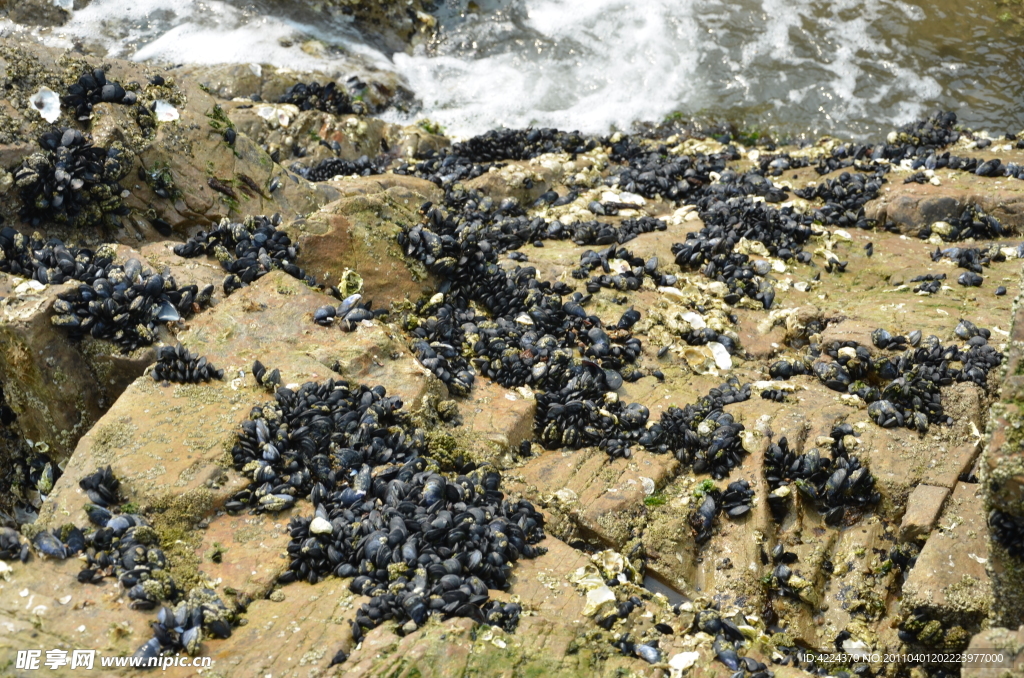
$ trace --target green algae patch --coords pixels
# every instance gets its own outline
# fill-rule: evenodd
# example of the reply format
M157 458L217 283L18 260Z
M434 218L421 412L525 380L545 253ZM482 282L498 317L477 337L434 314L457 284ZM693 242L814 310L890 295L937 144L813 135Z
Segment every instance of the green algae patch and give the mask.
M137 426L131 424L129 418L123 418L119 421L103 424L97 427L96 432L92 439L92 451L94 456L101 461L109 462L113 457L115 451L127 448L132 442L138 430Z
M147 516L160 540L160 544L167 558L170 571L180 589L186 591L202 583L202 576L200 571L202 533L195 526L213 511L213 494L205 488L196 488L176 497L161 499L149 506Z

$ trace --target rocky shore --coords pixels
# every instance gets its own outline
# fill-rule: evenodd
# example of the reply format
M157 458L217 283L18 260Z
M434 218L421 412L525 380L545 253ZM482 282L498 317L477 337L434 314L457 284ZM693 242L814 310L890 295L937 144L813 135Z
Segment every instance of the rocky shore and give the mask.
M38 675L16 666L18 650L97 649L103 655L194 654L215 659L211 669L169 668L168 675L251 676L957 675L956 662L865 663L859 655L1019 652L1024 531L1020 462L1024 152L1014 136L987 138L941 114L865 146L827 138L807 147L744 146L733 138L657 128L642 136L591 137L548 130L506 131L455 143L430 126L388 124L374 115L411 97L395 77L367 72L354 79L260 67L164 67L55 51L22 38L0 43L0 478L0 674ZM431 23L415 4L321 3L310 11L339 11L396 28L381 40L402 45ZM964 665L961 676L1021 675L1021 670ZM843 662L807 662L804 653L845 654Z

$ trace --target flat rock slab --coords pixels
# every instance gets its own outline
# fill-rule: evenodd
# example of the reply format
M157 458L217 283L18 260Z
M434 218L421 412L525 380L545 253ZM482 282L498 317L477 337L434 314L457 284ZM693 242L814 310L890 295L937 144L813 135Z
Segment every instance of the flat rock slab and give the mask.
M961 678L1016 678L1024 674L1024 625L1015 631L1000 627L994 627L984 630L972 637L969 645L964 653L977 655L996 654L1002 655L1002 661L984 662L965 661L961 669Z
M525 497L547 508L558 516L568 520L586 536L613 548L620 548L635 535L629 523L644 511L645 482L649 488L662 487L675 474L678 463L672 455L655 455L635 448L632 458L611 460L604 451L593 448L585 448L574 452L545 452L509 474L510 487L522 492ZM555 534L567 534L559 529L573 529L564 525L555 529Z
M883 187L880 198L869 203L865 210L868 218L893 221L902 228L912 232L938 221L948 221L958 218L968 205L976 205L1008 227L1019 231L1024 225L1024 182L1011 177L987 178L961 171L939 170L935 172L941 182L939 186L928 184L902 184L902 174L890 175L890 182ZM1005 163L1021 161L1022 153L1018 150L994 153L989 148L985 151L955 149L952 153L967 157L989 158L998 157Z
M10 563L13 570L8 581L0 580L0 661L5 677L14 666L18 650L41 649L44 661L47 650L96 649L99 656L130 655L153 634L148 624L155 619L154 613L131 610L127 599L112 579L107 579L100 585L79 584L76 578L82 564L76 559L64 561L40 560L35 556L28 564ZM81 675L81 669L73 670L66 666L54 671L41 667L48 675L65 676ZM41 671L26 671L16 676L33 676Z
M484 379L477 379L470 397L459 404L462 421L462 429L482 446L491 448L481 455L496 462L500 469L510 466L514 456L518 455L520 443L532 438L536 406L532 393L506 389L494 382Z
M418 209L424 202L438 198L437 188L431 183L410 177L387 175L379 177L361 177L347 178L336 182L338 194L345 196L306 218L299 219L284 228L300 248L298 263L323 284L340 286L347 270L355 271L363 278L363 298L375 301L374 308L381 308L404 299L414 301L430 287L430 278L421 264L405 257L395 238L403 230L420 222Z
M950 492L949 488L921 484L914 489L907 500L907 508L900 527L900 540L905 541L916 541L927 537L938 519L946 498Z
M226 371L224 380L195 385L160 385L147 376L137 379L81 442L40 515L45 525L64 515L78 516L85 499L77 481L100 466L111 464L129 500L145 506L185 494L203 495L213 508L248 482L227 470L238 426L247 418L252 407L269 399L271 395L257 386L249 370L257 358L271 369L280 368L283 385L349 377L357 381L371 376L377 367L374 358L388 360L394 344L382 326L367 323L351 333L312 323L312 311L331 299L282 272L272 272L236 293L208 313L198 316L179 337L185 347ZM422 374L405 383L389 382L390 391L409 401L417 400L425 380Z
M18 414L18 426L23 436L49 445L52 457L61 462L68 457L81 437L155 358L155 347L146 347L124 355L113 342L86 337L80 340L70 340L66 331L53 325L51 321L53 303L57 296L77 283L45 287L37 290L27 288L23 279L0 273L0 285L8 288L0 305L0 377L8 403ZM204 258L188 260L173 254L174 242L163 241L143 245L138 250L122 245L117 248L116 262L121 264L134 257L146 267L174 278L179 287L196 284L200 289L214 283L213 304L219 303L223 296L221 285L225 272L215 261ZM174 343L168 327L159 327L160 341Z
M379 675L424 676L497 675L519 675L557 671L556 675L572 675L598 662L587 653L577 656L568 649L575 638L588 627L582 612L586 599L568 582L567 575L591 561L587 555L549 537L542 544L549 552L533 560L518 560L509 592L491 592L495 598L518 600L526 611L515 634L478 626L463 618L444 621L434 618L414 634L399 638L389 623L370 631L359 647L353 648L350 622L359 606L368 600L348 592L348 580L328 579L314 586L301 582L282 587L268 600L254 601L246 615L253 621L236 629L230 640L208 642L211 654L217 661L217 670L226 677L271 674L275 676L306 676L312 671L327 672L316 675L375 676ZM342 648L351 655L347 662L328 670L332 656ZM622 659L627 665L638 666L637 660Z
M980 623L988 613L991 606L991 588L985 564L988 556L986 515L980 484L958 483L947 503L939 522L939 529L929 537L903 587L902 609L908 613L923 608L931 619L937 619L949 624L972 625Z

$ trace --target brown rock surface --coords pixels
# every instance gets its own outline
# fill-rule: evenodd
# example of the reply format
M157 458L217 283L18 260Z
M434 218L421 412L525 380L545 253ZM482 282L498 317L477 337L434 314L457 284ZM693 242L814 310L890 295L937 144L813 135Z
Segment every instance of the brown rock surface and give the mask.
M56 461L63 462L69 456L77 441L155 358L154 348L140 349L131 354L121 354L114 344L87 337L79 341L69 339L66 332L51 323L52 305L58 294L68 289L72 284L32 289L21 279L0 273L0 278L10 290L0 304L0 381L4 385L8 405L19 415L18 426L26 438L47 443ZM120 264L134 257L153 270L171 275L180 286L195 284L201 288L208 284L215 284L214 303L221 298L220 283L224 274L220 266L205 259L185 260L172 253L174 243L163 241L142 246L138 251L122 245L118 250L116 260ZM163 341L174 340L169 331L163 331Z
M907 500L907 508L900 527L900 539L904 541L914 541L926 538L936 523L949 492L948 488L921 484L914 488Z
M881 198L869 204L865 211L869 218L893 221L906 233L916 233L922 226L929 226L937 221L949 221L958 217L968 205L976 205L1006 226L1019 231L1024 224L1024 186L1012 178L986 178L967 173L940 170L936 173L942 183L938 186L927 184L912 186L895 180L883 188ZM961 153L980 158L1000 157L1004 162L1019 162L1022 154L1019 150L998 153L971 151Z
M947 503L938 524L940 529L929 537L903 588L902 608L908 612L920 609L926 610L929 618L939 619L945 623L967 626L980 624L990 612L992 597L990 579L985 566L988 550L986 541L987 529L981 486L976 484L958 483Z
M375 300L375 308L404 300L417 300L429 283L429 278L421 265L405 258L395 238L402 228L419 222L417 211L423 202L436 198L437 190L433 184L416 179L390 175L382 177L347 178L336 184L345 196L304 219L300 219L285 228L300 248L299 263L321 283L338 285L346 270L353 270L363 278L363 298Z
M531 456L519 458L519 443L532 437L536 393L478 379L474 392L452 409L445 387L412 358L398 312L438 286L394 241L399 231L421 221L420 204L444 199L436 185L407 176L347 177L313 185L271 161L268 151L292 146L296 135L338 142L345 157L432 147L446 140L372 119L307 112L276 123L243 102L219 102L196 86L196 72L181 69L165 89L143 89L145 97L173 97L183 120L157 126L149 137L122 107L99 107L92 128L96 140L129 142L147 174L171 177L177 193L164 201L131 174L136 222L115 235L123 242L155 240L147 219L164 218L182 235L229 216L278 211L301 250L298 263L324 284L339 285L350 270L362 277L364 298L393 313L346 333L312 323L313 310L335 300L280 272L269 274L167 334L225 370L225 381L195 386L165 386L138 375L153 355L124 364L52 341L55 364L75 371L66 382L90 385L101 370L116 381L94 414L42 512L39 528L84 521L79 478L110 463L134 506L154 523L177 578L187 585L205 582L248 611L230 639L203 643L222 676L666 675L667 669L622 654L610 644L624 631L636 639L659 640L666 661L680 651L698 651L697 675L730 675L713 657L710 635L690 632L693 610L714 604L750 629L749 655L768 659L778 645L831 649L843 630L875 649L904 650L900 636L914 612L966 635L980 630L990 610L1013 612L1016 569L988 543L987 509L1016 507L1023 484L1016 445L1019 345L1010 343L1010 365L981 477L985 495L973 476L998 375L990 374L988 390L962 383L943 389L943 405L954 425L932 425L927 432L878 428L868 417L864 404L828 389L811 375L791 378L783 403L755 397L724 408L745 430L746 457L716 488L744 478L756 492L752 510L735 521L719 515L708 541L698 545L688 519L708 488L708 477L692 473L672 455L651 454L634 443L631 458L611 460L602 449L544 450L534 443ZM241 421L270 396L247 374L255 358L281 370L284 384L333 378L387 386L426 431L431 458L445 471L468 462L501 468L506 497L529 499L545 512L548 554L516 563L511 589L491 596L524 605L516 634L439 617L407 636L387 622L354 645L350 622L363 599L350 594L346 579L277 586L277 576L287 567L288 519L313 511L307 502L279 515L226 515L218 509L249 480L231 469L229 452ZM765 380L772 361L802 355L807 345L852 340L869 346L872 329L921 330L948 343L960 316L991 329L993 345L1024 339L1019 321L1010 333L1011 303L1019 288L1019 260L992 263L981 288L960 288L953 264L930 261L934 243L879 230L811 240L812 265L779 262L771 276L779 293L770 312L747 300L729 308L717 287L699 273L677 271L671 247L702 225L691 216L653 199L632 213L664 216L669 228L624 243L635 256L660 258L662 272L679 274L678 290L600 290L585 308L611 325L631 306L641 311L641 378L618 389L618 398L647 405L654 422L671 406L684 407L733 375L743 384ZM10 581L0 582L0 666L12 650L44 643L131 653L148 635L152 614L128 611L112 586L84 587L73 581L77 565L34 559L28 566L14 563ZM872 470L882 501L831 526L807 498L796 492L791 510L778 524L768 512L763 464L765 446L786 436L794 452L829 451L831 429L840 422L855 428L850 451ZM598 153L515 162L468 182L496 202L512 196L527 208L546 189L580 188L583 206L531 209L530 216L583 216L587 201L601 197L602 158ZM613 549L685 605L673 613L663 599L627 580L609 588L619 601L636 594L644 609L601 627L583 614L587 599L573 572L601 561L603 548ZM916 221L992 193L990 210L1014 226L1014 185L965 178L966 197L897 182L892 175L882 210L910 231ZM700 348L686 346L686 312L698 313L736 333L741 349L728 369L700 362ZM586 247L550 240L543 248L523 247L527 264L502 256L501 266L535 265L541 279L584 289L571 274ZM224 273L212 258L180 261L162 239L138 247L148 265L171 268L180 282L219 281ZM256 87L265 95L297 75L235 68L206 71L222 97ZM24 320L40 324L38 336L21 330L33 352L31 378L53 389L45 302ZM772 577L774 547L797 556L790 568L806 582L797 596L779 589ZM905 540L923 536L950 497L904 585L899 519ZM916 295L908 279L924 273L947 273L949 285L930 297ZM850 265L842 275L825 272L820 247L830 247ZM111 74L145 82L149 67L113 62ZM93 601L49 620L67 594ZM25 149L12 142L0 150L14 165ZM231 123L240 131L233 148L224 141L223 128ZM345 665L327 668L339 648L351 654ZM0 350L0 377L15 362ZM309 163L329 155L316 141ZM1012 289L1005 298L990 294L997 283ZM777 676L799 675L796 669L772 666ZM769 638L767 625L776 623L785 633ZM0 279L0 293L11 296L12 282ZM249 195L243 174L260 188Z
M1024 674L1024 658L1021 653L1024 649L1024 626L1015 631L999 627L991 627L973 636L965 653L969 655L983 655L976 662L973 658L964 661L961 671L961 678L1005 678L1009 676L1015 678ZM996 655L987 658L984 655Z

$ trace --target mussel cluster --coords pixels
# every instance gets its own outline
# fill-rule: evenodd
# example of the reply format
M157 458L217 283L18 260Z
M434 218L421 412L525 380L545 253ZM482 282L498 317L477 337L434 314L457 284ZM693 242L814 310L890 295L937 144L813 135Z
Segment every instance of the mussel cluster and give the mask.
M677 280L676 276L659 272L659 260L657 256L653 256L646 260L635 256L626 248L613 245L600 251L586 250L580 255L580 267L572 271L571 276L578 279L586 279L591 271L600 269L601 273L590 277L586 284L587 292L593 294L604 288L622 291L634 291L640 289L645 278L650 278L656 286L673 286Z
M693 530L696 543L705 543L712 535L712 530L715 519L719 513L723 512L730 518L739 518L751 510L754 493L747 480L740 480L730 483L724 491L715 488L704 491L704 498L698 507L694 509L689 518L690 525Z
M506 160L528 160L547 153L561 153L576 154L589 152L598 146L599 140L584 136L579 131L567 132L551 128L529 129L495 129L453 145L451 150L453 155L466 158L476 163L496 162Z
M200 290L197 285L179 287L172 276L160 274L142 266L138 259L132 258L122 265L113 263L114 248L103 247L95 254L87 250L69 251L58 244L53 244L53 255L60 269L68 275L81 264L87 274L76 287L58 294L53 306L52 324L67 329L72 338L88 334L95 338L113 341L126 353L155 342L158 324L178 321L209 305L213 292L212 284Z
M811 164L807 157L794 157L787 153L761 153L758 158L758 165L762 175L771 176L781 176L785 171L807 167ZM853 160L848 160L847 166L853 163Z
M635 656L651 664L656 664L663 661L664 656L659 647L659 642L657 639L648 641L643 643L636 643L631 640L629 633L624 633L617 638L611 645L617 649L625 656Z
M0 525L15 527L34 522L38 516L38 511L62 473L61 466L48 455L49 447L44 443L25 440L17 423L18 413L9 405L5 396L3 384L0 383L0 475Z
M984 249L975 247L964 248L956 247L942 249L938 248L931 255L933 262L946 258L956 263L958 267L968 269L958 277L957 282L963 286L972 287L982 285L985 278L981 275L984 271L983 267L990 266L992 262L998 262L1005 261L1005 256L997 244Z
M28 542L23 542L18 532L12 528L4 526L0 526L0 561L11 561L20 560L22 563L27 562L30 556L30 548Z
M563 303L562 299L570 290L564 283L539 282L534 267L527 266L508 271L497 265L498 248L484 237L486 231L462 220L464 213L443 213L429 204L424 206L426 223L399 234L399 242L409 255L423 262L430 271L445 280L438 295L417 305L415 314L406 319L407 328L415 338L414 349L421 360L430 360L434 371L456 393L464 396L472 385L472 371L464 348L471 348L476 367L505 386L529 385L551 389L562 389L571 377L566 372L577 345L598 371L613 372L610 384L621 383L623 376L615 371L637 360L641 344L625 328L606 333L597 317L588 315L580 303L582 295ZM492 315L484 316L471 309L474 302Z
M159 382L164 381L176 383L199 383L208 382L214 379L223 379L225 370L217 368L208 362L207 358L196 356L179 344L175 346L164 346L159 349L157 362L154 366L151 373L154 380Z
M163 605L157 613L157 621L150 623L155 637L146 642L134 653L135 657L147 659L184 652L190 655L198 655L203 637L228 638L231 634L231 628L235 615L212 589L196 587L190 591L187 597L172 608Z
M178 589L167 571L167 561L155 532L142 516L117 512L116 505L120 501L119 482L108 465L81 479L80 484L92 503L85 505L84 509L92 526L83 529L71 524L40 531L33 537L32 542L37 551L45 557L62 560L78 555L85 565L77 576L80 583L97 583L107 576L115 576L127 592L133 609L152 609L162 600L174 600L179 594Z
M699 213L705 224L701 231L688 233L686 241L671 246L676 262L683 270L699 270L707 277L726 284L729 290L723 299L730 304L735 304L745 297L758 301L767 310L773 306L775 295L775 289L766 278L771 266L757 268L748 255L733 251L742 238L761 242L772 256L785 260L794 259L804 264L811 260L810 252L802 252L802 246L810 238L812 218L794 211L789 207L777 208L745 197L722 200L710 193L698 201Z
M535 430L539 442L549 448L598 446L614 457L630 457L630 444L636 442L663 452L674 452L700 472L709 471L721 478L737 463L742 450L731 417L715 408L749 398L749 389L729 384L678 416L671 409L661 426L645 431L649 413L644 405L622 403L614 392L625 382L643 375L634 365L641 352L640 342L629 332L641 315L633 309L627 310L614 327L606 327L582 307L588 298L577 292L563 302L570 289L563 283L538 282L535 268L519 266L510 271L497 265L497 252L526 242L530 238L497 229L491 213L478 221L472 198L447 214L429 204L424 206L425 223L400 234L399 242L407 252L444 280L439 295L420 302L405 323L416 340L412 346L418 358L460 396L470 392L475 370L507 387L528 386L538 390ZM644 262L614 247L585 259L586 266L602 266L614 256L628 256L627 264L639 263L637 274L665 283L656 261ZM706 419L703 436L685 428L692 423L695 428ZM486 318L473 309L474 302L492 315Z
M337 307L330 305L325 305L315 310L313 318L316 323L322 326L329 326L336 325L347 331L354 331L358 324L365 320L371 320L379 314L386 313L386 309L381 309L377 312L371 311L371 301L360 302L362 295L357 293L345 298Z
M936 293L941 289L942 283L947 277L945 273L939 274L928 274L916 276L909 281L912 283L920 283L912 290L918 294L932 294Z
M294 170L309 181L318 182L327 181L337 176L367 176L381 174L386 170L386 161L380 158L372 159L364 155L354 161L345 160L338 158L333 158L325 160L312 167L307 169L297 165Z
M361 607L354 620L361 631L394 619L406 633L422 625L430 614L467 617L513 630L518 620L519 608L515 605L503 605L489 600L488 589L507 589L513 565L520 557L533 558L545 550L533 545L543 538L543 518L527 501L508 502L499 489L501 479L497 472L474 472L451 479L427 470L426 459L416 458L404 464L390 464L354 481L349 494L332 493L317 505L313 518L295 518L291 520L290 569L279 578L284 583L299 579L315 582L325 576L354 577L349 588L357 594L371 596L371 602Z
M814 186L793 191L797 196L809 200L817 198L825 202L824 206L815 210L815 216L823 223L844 228L856 227L866 229L874 225L865 217L864 205L876 197L885 179L884 174L889 168L883 167L870 176L863 173L842 172L837 177L828 179Z
M598 446L614 458L631 456L630 444L638 440L649 418L649 408L638 403L624 404L613 391L621 384L621 377L612 370L604 370L591 360L581 365L569 365L564 375L564 385L557 387L557 381L536 396L535 432L540 443L549 449L565 448L576 449L587 446ZM569 357L556 356L551 369Z
M823 458L817 447L803 454L797 454L789 448L788 440L784 437L769 446L764 457L764 476L771 492L768 498L769 506L777 520L787 514L791 499L790 484L809 500L823 515L827 524L838 525L843 521L849 509L862 510L880 501L880 494L876 491L874 478L867 467L863 466L857 457L850 454L848 447L854 444L849 438L854 438L854 428L848 424L839 424L831 432L831 458ZM785 487L787 491L778 491Z
M738 175L726 169L726 162L740 158L734 149L720 154L688 156L671 155L666 146L649 147L628 136L612 145L612 159L623 164L613 167L605 182L612 187L649 198L661 197L671 201L691 201L699 194L699 190L711 183L711 173L717 173L722 176L723 187ZM777 190L769 183L763 183L757 188L751 186L751 192L761 189L763 195L778 196L772 192Z
M317 110L337 115L349 114L354 112L351 98L346 88L332 81L323 86L314 81L309 83L297 83L289 88L279 98L279 103L295 104L301 111Z
M597 625L603 628L607 631L610 631L617 621L627 619L634 610L644 608L644 603L638 596L630 596L630 597L616 604L615 610L597 620ZM620 583L618 579L614 578L608 580L607 584L616 586Z
M215 257L228 273L223 282L224 294L230 294L275 269L280 269L313 287L317 286L315 279L294 263L299 251L285 232L277 229L281 221L280 214L272 216L246 217L243 222L231 222L226 218L212 231L201 231L186 242L174 246L174 253L181 257L190 258L204 254Z
M413 165L403 161L394 170L395 174L413 175L426 179L442 187L469 180L485 173L493 166L501 166L500 161L515 160L528 160L547 153L567 153L572 155L591 151L599 145L599 139L586 137L577 132L568 132L547 128L532 129L503 129L493 130L439 151L429 151Z
M547 223L544 233L544 238L555 239L567 238L579 246L595 245L600 246L606 245L621 244L634 239L639 235L651 232L667 230L667 225L663 220L653 217L643 216L638 218L627 218L616 224L612 224L596 221L576 222L566 225L556 220Z
M65 95L61 97L61 103L74 109L76 118L80 121L88 121L92 116L93 105L100 103L113 103L125 105L134 105L139 101L136 92L128 91L118 83L108 79L102 69L96 69L80 76L77 82L69 86Z
M977 327L969 321L961 320L954 333L967 344L962 348L955 345L943 346L934 334L923 339L921 331L912 331L907 337L895 336L880 328L872 332L872 341L878 349L904 351L900 356L874 356L867 347L853 341L833 342L824 346L812 345L805 359L796 361L780 360L770 366L769 375L774 379L787 379L794 375L812 373L829 389L856 395L868 403L868 413L872 420L884 427L904 426L924 432L934 423L952 423L942 408L940 387L967 381L986 387L988 373L1002 362L1003 355L988 344L989 330ZM821 360L824 355L832 360Z
M155 636L137 650L135 656L146 658L183 651L196 655L203 637L229 638L235 616L214 591L197 587L184 594L172 577L157 533L142 516L117 512L117 504L121 501L119 481L108 466L82 478L79 484L93 503L84 505L91 527L84 529L71 525L38 532L32 540L33 547L46 558L65 559L78 555L85 565L76 578L82 584L97 584L106 577L115 577L126 592L132 609L150 610L165 602L176 607L162 607L152 628ZM0 546L10 551L16 547L16 540L4 539L10 535L0 530Z
M45 133L38 139L42 151L29 156L14 174L15 185L23 204L20 214L23 220L35 226L45 221L49 221L81 227L105 224L119 226L119 217L129 214L130 209L124 202L126 192L118 182L130 171L132 163L125 149L116 141L108 148L95 147L77 129L65 128Z
M767 670L767 666L751 657L741 656L738 651L744 648L745 640L741 627L750 625L750 621L739 611L728 617L716 607L699 610L694 619L693 630L702 632L714 637L712 646L716 659L725 665L736 676L746 676L750 674L759 678L766 678L771 675Z
M775 593L795 599L800 600L800 593L809 583L793 570L790 566L798 561L797 553L786 551L783 543L778 543L772 548L771 557L772 570L771 575L771 587Z
M306 383L297 391L278 387L274 402L253 408L232 451L235 466L254 482L225 505L228 510L278 511L291 507L298 498L309 498L316 508L312 517L291 520L290 567L279 579L282 584L301 579L314 583L327 576L354 577L351 590L373 598L357 612L354 627L356 637L385 620L399 620L406 632L416 629L431 613L469 617L511 630L518 622L519 606L489 601L488 588L506 588L513 563L521 557L533 558L543 551L534 545L543 538L543 517L527 502L506 500L500 490L499 473L472 471L450 479L428 469L423 431L412 428L397 397L388 397L383 387L356 387L332 382Z
M1019 559L1024 559L1024 520L998 509L994 509L989 513L988 522L994 539L999 544L1013 557Z
M731 414L724 411L724 406L750 399L750 385L741 385L733 376L725 384L713 389L693 403L681 408L671 406L662 414L661 418L640 435L639 443L653 453L673 453L683 464L691 464L695 473L708 473L717 480L724 477L739 464L746 452L742 445L740 434L744 429L743 425L735 421Z
M35 233L30 238L10 227L3 227L0 231L0 271L14 275L34 280L43 284L60 284L72 281L76 281L88 283L105 275L104 266L109 263L110 257L97 258L91 250L72 247L70 250L58 239L43 240L41 234Z
M403 402L396 396L387 396L383 386L354 388L332 381L308 382L295 391L287 388L277 388L274 401L254 408L245 422L232 452L235 467L254 482L225 505L228 511L239 511L251 506L252 510L276 512L291 507L297 499L309 496L317 504L322 503L327 495L348 484L352 476L363 482L356 472L366 465L367 469L386 464L401 464L421 455L425 449L423 432L412 428L401 409Z
M973 205L967 205L959 217L948 221L949 229L939 233L943 240L949 242L955 242L970 239L978 240L1003 237L1007 232L998 220L991 216L986 214L979 208ZM933 225L922 228L918 236L926 240L933 232Z

